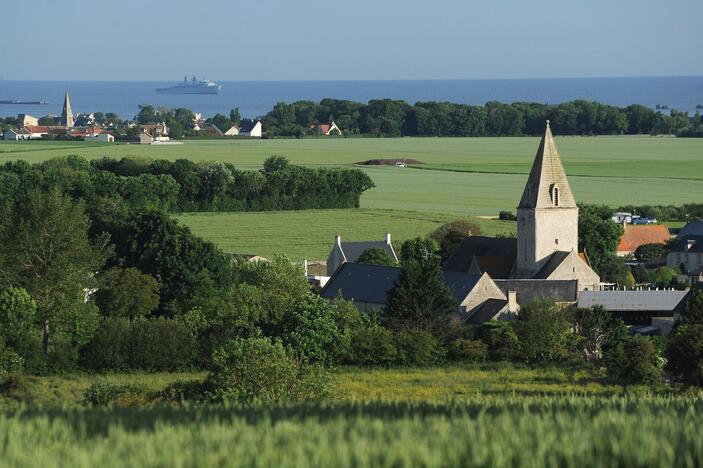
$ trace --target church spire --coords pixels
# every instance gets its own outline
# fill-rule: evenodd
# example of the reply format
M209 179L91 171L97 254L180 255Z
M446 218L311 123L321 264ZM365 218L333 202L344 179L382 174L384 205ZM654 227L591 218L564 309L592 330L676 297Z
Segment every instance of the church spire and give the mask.
M553 137L548 120L547 119L545 131L541 141L530 173L518 207L530 209L556 207L576 208L576 204L557 149Z
M66 91L61 118L61 125L65 127L74 127L74 120L68 93Z

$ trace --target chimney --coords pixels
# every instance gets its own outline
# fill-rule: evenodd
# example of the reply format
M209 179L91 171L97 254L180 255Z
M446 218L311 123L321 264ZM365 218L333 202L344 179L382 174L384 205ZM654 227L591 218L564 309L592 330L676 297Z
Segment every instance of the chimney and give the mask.
M391 235L390 233L386 233L385 236L385 241L387 245L391 245Z
M304 259L303 265L304 267L304 273L307 278L308 275L308 263L307 259Z
M512 290L508 290L508 311L512 313L516 313L518 311L519 307L517 302L517 298L516 291Z
M339 235L335 236L335 241L336 245L340 247L341 249L341 237L342 236Z

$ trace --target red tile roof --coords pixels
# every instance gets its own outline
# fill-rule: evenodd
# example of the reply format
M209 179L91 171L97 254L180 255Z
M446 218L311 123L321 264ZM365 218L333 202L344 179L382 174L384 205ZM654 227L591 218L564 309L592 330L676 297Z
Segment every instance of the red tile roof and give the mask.
M671 237L667 225L633 225L627 224L624 229L624 233L617 248L617 252L634 252L639 246L652 243L659 244L665 244Z
M24 127L26 128L25 129L32 133L48 133L49 131L49 127L47 126L32 125L28 125Z

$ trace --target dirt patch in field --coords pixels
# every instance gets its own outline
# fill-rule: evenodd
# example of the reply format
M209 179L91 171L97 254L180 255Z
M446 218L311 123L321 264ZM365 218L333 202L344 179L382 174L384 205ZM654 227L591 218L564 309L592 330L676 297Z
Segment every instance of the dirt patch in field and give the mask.
M399 162L411 165L420 164L425 164L419 160L413 159L370 159L362 162L358 162L355 164L362 165L394 165Z

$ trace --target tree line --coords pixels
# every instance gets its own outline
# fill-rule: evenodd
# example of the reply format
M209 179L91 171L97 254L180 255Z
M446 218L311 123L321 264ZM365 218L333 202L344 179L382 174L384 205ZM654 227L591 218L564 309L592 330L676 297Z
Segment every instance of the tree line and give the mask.
M317 208L345 208L358 207L361 193L375 185L363 171L355 169L329 168L308 168L292 165L283 157L275 156L265 161L263 170L238 170L232 164L219 162L197 163L187 160L168 161L126 157L121 159L104 158L90 161L77 156L67 156L32 165L24 161L8 162L0 166L0 203L15 199L30 188L47 191L57 187L77 200L117 199L133 208L147 208L168 211L245 211L290 210Z
M471 105L446 102L418 102L412 105L402 100L380 99L371 100L366 104L352 101L327 98L317 102L307 100L290 103L279 102L262 118L264 130L269 137L299 137L316 132L310 127L319 122L335 121L346 135L401 136L503 136L540 135L544 130L545 120L551 120L553 133L564 135L672 134L683 136L703 136L703 118L700 113L690 116L685 112L673 110L667 115L655 111L645 106L635 104L625 107L620 107L582 100L576 100L556 105L528 102L517 102L510 104L491 101L483 105Z

